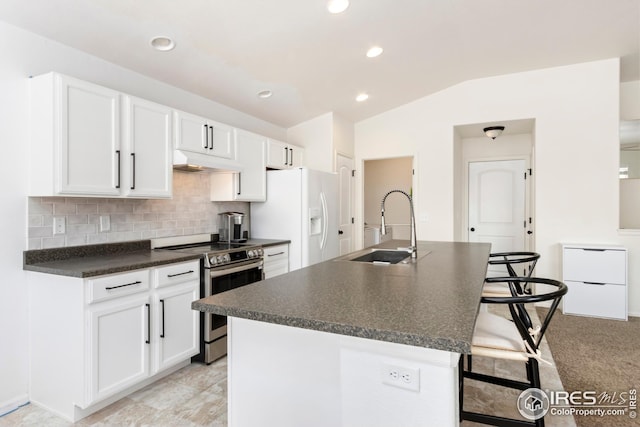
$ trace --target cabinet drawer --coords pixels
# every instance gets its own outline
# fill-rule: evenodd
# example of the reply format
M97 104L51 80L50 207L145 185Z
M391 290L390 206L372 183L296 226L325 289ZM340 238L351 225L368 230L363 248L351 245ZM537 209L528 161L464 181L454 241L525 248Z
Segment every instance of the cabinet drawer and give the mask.
M159 288L160 287L191 281L199 281L200 273L200 262L197 260L188 262L168 265L162 267L156 268L154 272L155 276L155 282Z
M279 245L277 246L273 246L264 248L264 256L265 264L268 264L272 262L276 262L284 260L288 261L288 245Z
M626 252L623 250L579 248L564 248L563 255L563 274L564 280L605 283L622 284L626 284Z
M138 270L128 273L117 274L88 280L89 289L88 296L88 303L106 300L149 290L150 286L149 270Z
M626 286L614 284L592 284L574 281L567 281L565 282L569 289L563 300L563 313L568 314L573 314L627 320Z

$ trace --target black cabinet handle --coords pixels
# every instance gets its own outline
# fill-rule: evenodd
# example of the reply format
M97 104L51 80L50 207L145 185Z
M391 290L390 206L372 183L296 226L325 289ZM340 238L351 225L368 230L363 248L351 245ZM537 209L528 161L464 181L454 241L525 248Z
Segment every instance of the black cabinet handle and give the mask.
M238 172L237 177L238 175L238 186L237 195L241 195L241 172Z
M135 189L136 173L136 168L135 153L131 153L132 167L132 185L130 189Z
M209 149L212 150L213 150L214 146L214 137L213 130L214 130L213 126L209 126L210 134L211 132L210 144Z
M145 304L147 311L147 337L145 341L146 344L150 344L150 320L151 322L150 315L150 304L146 303L148 304Z
M194 273L194 270L189 270L184 272L173 274L167 274L167 277L170 278L182 275Z
M290 166L293 166L293 150L292 148L288 149L290 150L289 163Z
M204 125L205 137L205 143L204 148L207 149L208 149L209 142L209 132L208 127L205 123Z
M272 254L267 254L268 258L269 257L275 256L282 255L286 252L283 251L281 252L280 252Z
M284 148L285 156L285 161L284 165L287 166L289 162L289 152L287 147Z
M593 285L597 285L602 286L606 285L606 283L596 282L583 282L584 284Z
M142 283L141 281L137 281L133 282L121 285L113 286L109 287L105 287L105 290L111 290L124 287L135 285Z
M472 226L470 229L471 232L474 232L475 230L474 226L473 228Z
M161 318L162 330L161 335L160 333L160 338L165 338L165 303L163 299L160 299L162 314Z
M120 187L120 177L121 165L120 150L116 150L117 160L117 183L115 187L119 189Z

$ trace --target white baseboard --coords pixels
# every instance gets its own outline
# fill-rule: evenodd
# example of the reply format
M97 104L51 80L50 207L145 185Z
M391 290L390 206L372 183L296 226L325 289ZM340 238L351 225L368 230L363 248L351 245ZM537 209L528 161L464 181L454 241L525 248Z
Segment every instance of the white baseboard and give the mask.
M0 416L5 415L29 403L29 398L27 394L22 395L7 401L0 403Z

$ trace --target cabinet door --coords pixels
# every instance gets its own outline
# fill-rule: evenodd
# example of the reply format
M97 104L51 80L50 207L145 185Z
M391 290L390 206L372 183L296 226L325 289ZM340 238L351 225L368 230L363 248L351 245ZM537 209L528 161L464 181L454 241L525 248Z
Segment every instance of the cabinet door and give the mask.
M119 102L119 93L99 86L68 77L58 75L56 86L59 93L58 117L60 134L59 147L59 169L56 177L58 181L57 189L60 194L119 195L121 183L119 174L121 167L122 155L120 151Z
M199 279L194 281L159 289L157 293L156 327L154 329L158 342L158 350L156 364L156 372L161 371L194 355L199 353L199 313L191 308L191 303L199 298Z
M266 201L266 167L265 138L259 135L240 130L236 130L236 153L238 162L242 165L243 170L236 174L235 184L234 199L240 201Z
M172 194L172 168L171 109L167 107L137 98L127 96L125 100L125 147L126 167L125 194L134 197L169 198Z
M287 144L283 142L275 140L269 139L267 149L267 167L275 169L286 169L290 167L289 154L289 148Z
M180 111L174 111L175 140L176 148L179 149L194 152L202 153L206 152L205 145L205 135L207 137L208 127L204 118Z
M209 154L218 157L229 159L234 159L234 153L235 143L234 138L234 129L230 126L209 120L207 122L208 132L205 138L205 145Z
M288 145L289 150L290 166L293 167L302 167L304 162L304 148L292 145Z
M114 394L135 384L149 376L150 321L151 311L149 295L145 293L140 295L122 298L90 306L88 310L88 341L91 346L87 354L88 365L92 368L89 377L90 403Z

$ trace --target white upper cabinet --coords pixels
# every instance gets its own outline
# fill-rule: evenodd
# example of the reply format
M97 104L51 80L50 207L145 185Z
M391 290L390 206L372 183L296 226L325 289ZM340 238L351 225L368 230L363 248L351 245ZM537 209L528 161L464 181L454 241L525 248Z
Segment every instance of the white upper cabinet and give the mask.
M124 190L127 195L134 197L163 198L170 198L172 194L172 161L171 157L172 143L172 122L171 118L172 110L168 107L130 96L124 96L124 144L127 162L126 174L128 178Z
M236 158L242 169L239 173L224 172L211 174L211 201L266 201L266 137L242 130L236 128L235 132L236 142Z
M267 146L267 167L274 169L285 169L303 166L304 148L289 144L280 141L269 139Z
M160 106L127 96L106 88L56 73L50 73L31 79L31 104L30 179L29 196L61 196L136 197L158 198L171 197L171 124L169 112Z
M200 153L227 159L234 159L234 151L233 128L227 125L184 112L179 111L175 111L176 143L177 149Z
M119 172L122 160L120 133L120 114L119 93L96 85L53 73L31 79L31 170L30 195L74 195L119 196L121 183Z

